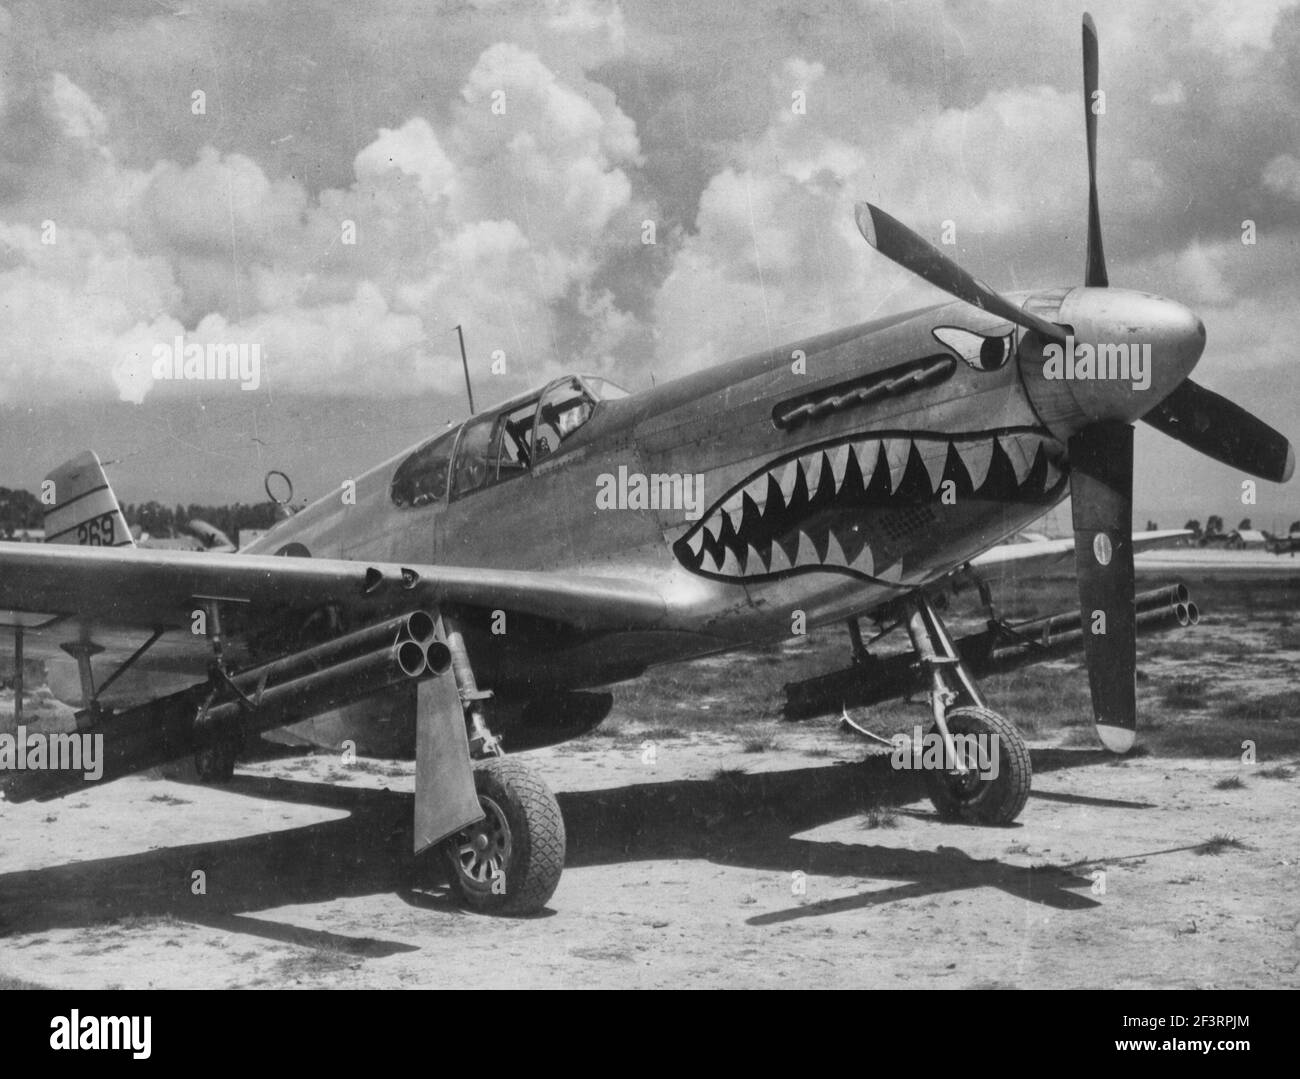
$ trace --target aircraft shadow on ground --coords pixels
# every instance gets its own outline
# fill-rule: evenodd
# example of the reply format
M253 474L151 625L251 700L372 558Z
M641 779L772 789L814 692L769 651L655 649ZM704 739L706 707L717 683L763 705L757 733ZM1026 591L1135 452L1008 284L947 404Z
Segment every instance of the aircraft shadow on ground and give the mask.
M435 858L415 876L410 855L411 794L239 774L224 790L256 798L347 810L347 817L302 827L0 875L0 935L10 935L89 926L133 918L170 917L227 931L369 956L412 950L414 946L293 927L245 913L391 892L418 906L456 912ZM819 825L860 816L869 806L900 807L924 798L919 775L892 770L884 756L852 764L753 773L721 772L709 779L637 784L621 788L559 794L569 840L568 869L662 859L696 859L789 875L795 871L903 883L826 903L811 903L750 919L758 925L934 894L989 886L1059 909L1083 909L1098 905L1084 894L1090 881L1065 868L1031 869L992 860L975 860L951 845L924 852L870 842L818 842L794 837ZM1108 757L1093 750L1047 750L1033 753L1035 773L1102 763ZM191 894L193 871L206 873L207 895ZM1080 803L1136 807L1144 805L1078 797ZM946 825L934 818L937 840ZM886 840L888 831L862 833Z

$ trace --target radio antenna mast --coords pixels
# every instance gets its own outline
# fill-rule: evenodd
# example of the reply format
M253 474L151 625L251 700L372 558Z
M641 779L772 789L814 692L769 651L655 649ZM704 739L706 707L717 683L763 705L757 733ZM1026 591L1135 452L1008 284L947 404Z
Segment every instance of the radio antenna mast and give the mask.
M458 335L463 366L470 413L471 415L475 414L475 409L463 335L462 327L458 324L455 328Z

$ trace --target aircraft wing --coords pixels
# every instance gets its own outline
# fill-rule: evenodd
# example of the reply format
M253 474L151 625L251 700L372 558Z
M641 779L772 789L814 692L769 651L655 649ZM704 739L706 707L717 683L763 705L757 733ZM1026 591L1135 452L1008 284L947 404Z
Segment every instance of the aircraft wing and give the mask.
M971 561L971 565L976 569L1030 568L1034 570L1043 570L1061 562L1073 562L1075 542L1072 538L1003 544L991 548ZM1188 530L1158 530L1133 533L1133 547L1135 552L1148 547L1156 546L1169 540L1191 535Z
M242 639L294 625L328 603L353 624L423 608L459 605L526 613L565 622L586 631L655 627L668 610L662 593L643 581L552 572L483 569L260 555L220 555L188 551L0 543L0 632L23 626L25 656L32 659L63 656L79 641L114 654L130 653L156 631L163 633L148 657L151 668L201 675L212 652L205 637L192 631L196 611L208 601L218 600L230 645L237 653Z

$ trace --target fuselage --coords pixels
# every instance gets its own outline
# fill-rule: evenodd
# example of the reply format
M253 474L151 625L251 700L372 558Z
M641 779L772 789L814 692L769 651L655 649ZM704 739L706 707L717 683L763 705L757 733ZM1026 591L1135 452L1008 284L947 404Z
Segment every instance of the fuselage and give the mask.
M1016 358L1018 331L1010 324L958 301L862 324L724 364L633 395L591 401L580 427L562 436L547 408L583 383L562 380L494 407L366 472L283 522L247 550L256 553L542 570L653 581L670 600L670 616L660 631L590 637L543 624L475 626L484 680L597 684L631 676L647 666L765 640L872 610L900 593L940 578L1041 515L1067 493L1065 446L1036 415ZM523 446L508 441L527 427ZM541 401L538 419L524 422Z

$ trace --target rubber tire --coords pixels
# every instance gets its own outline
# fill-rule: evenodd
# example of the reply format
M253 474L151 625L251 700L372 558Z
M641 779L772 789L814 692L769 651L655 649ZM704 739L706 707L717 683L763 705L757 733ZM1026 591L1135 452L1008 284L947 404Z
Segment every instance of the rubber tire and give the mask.
M999 751L998 776L990 780L979 779L973 794L963 796L955 789L953 779L946 771L930 769L925 770L925 781L930 800L942 818L983 825L1003 826L1012 823L1023 809L1031 790L1032 768L1028 748L1016 727L1002 715L985 708L966 706L948 711L946 718L951 734L997 735ZM930 733L938 734L936 726Z
M199 780L206 784L226 784L232 779L239 754L239 743L237 738L227 732L214 731L202 737L194 755L194 762Z
M564 865L566 846L565 826L559 805L548 786L530 768L511 758L496 758L477 764L474 771L475 788L481 799L488 798L500 808L510 835L510 858L503 868L505 879L504 894L465 875L459 858L459 847L476 826L445 841L442 847L452 891L465 906L484 914L523 916L539 913L556 891Z

